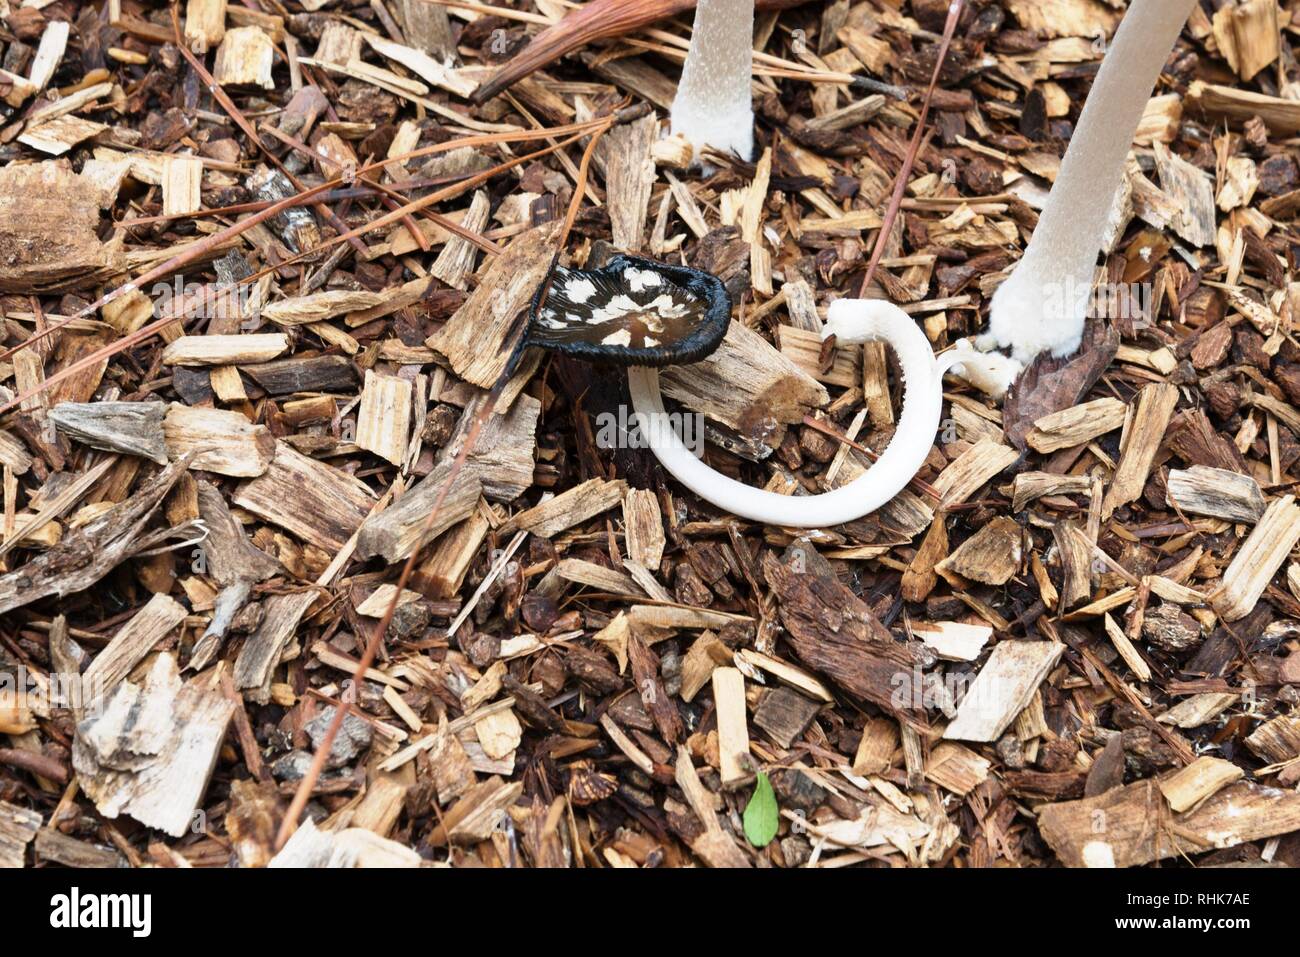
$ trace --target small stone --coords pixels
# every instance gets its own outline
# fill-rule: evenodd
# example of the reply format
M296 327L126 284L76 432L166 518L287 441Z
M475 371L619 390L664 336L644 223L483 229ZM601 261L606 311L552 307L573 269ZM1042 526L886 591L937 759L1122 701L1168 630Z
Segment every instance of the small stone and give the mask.
M344 718L341 726L333 742L325 766L328 770L345 766L353 761L360 752L369 747L373 738L373 732L368 722L353 713L348 713ZM319 748L323 744L327 730L334 717L335 709L332 705L322 711L303 727L315 748Z

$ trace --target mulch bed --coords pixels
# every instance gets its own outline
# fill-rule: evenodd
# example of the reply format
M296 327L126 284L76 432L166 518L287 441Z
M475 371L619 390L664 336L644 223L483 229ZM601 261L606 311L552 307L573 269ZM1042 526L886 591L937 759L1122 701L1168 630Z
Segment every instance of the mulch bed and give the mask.
M1300 508L1294 499L1300 460L1299 79L1291 44L1300 34L1300 3L1266 0L1194 10L1147 108L1105 262L1109 298L1076 357L1038 361L1003 402L949 379L942 428L913 486L872 516L812 533L741 521L685 492L628 433L624 373L533 352L501 383L513 328L561 247L566 265L595 267L620 250L713 272L736 304L725 347L697 366L664 371L665 393L702 431L709 464L754 486L805 495L851 482L891 439L902 396L889 352L873 344L822 351L819 333L828 302L858 293L937 60L947 0L759 4L755 71L758 156L690 169L690 149L665 129L691 19L676 2L676 16L580 46L486 99L472 94L569 8L552 0L487 4L406 0L190 1L181 8L59 2L9 9L0 77L0 466L0 866L260 866L265 864L622 867L978 866L1300 864ZM929 129L869 288L912 313L938 351L982 329L989 297L1023 250L1120 11L1096 0L968 2L932 96ZM372 634L385 624L372 665L353 680Z

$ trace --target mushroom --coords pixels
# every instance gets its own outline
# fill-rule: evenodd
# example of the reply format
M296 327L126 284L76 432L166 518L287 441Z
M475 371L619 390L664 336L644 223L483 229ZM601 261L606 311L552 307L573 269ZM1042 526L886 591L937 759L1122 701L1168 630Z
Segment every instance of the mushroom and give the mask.
M1020 370L1043 351L1062 358L1079 348L1098 257L1135 132L1156 80L1196 0L1141 0L1130 5L1097 74L1028 247L1008 279L995 292L990 307L988 331L973 340L976 350L1010 349L1011 361L1000 364L995 379L973 384L995 395L1005 391Z
M659 387L658 367L700 361L719 347L730 322L731 302L721 281L708 273L619 254L598 270L557 269L535 296L522 346L535 346L591 361L603 361L627 367L634 424L668 472L698 495L720 508L747 519L785 527L827 527L858 519L890 501L914 478L928 455L941 417L943 373L957 362L978 366L996 358L960 349L935 357L928 341L910 316L884 300L844 299L831 303L822 336L847 345L880 339L896 351L903 374L904 404L893 439L867 472L843 487L815 496L786 496L750 487L716 472L686 447L675 428L676 418L666 411Z
M751 86L753 54L754 0L698 0L689 49L671 111L672 133L683 135L693 145L697 161L704 147L748 161L753 153L753 116Z

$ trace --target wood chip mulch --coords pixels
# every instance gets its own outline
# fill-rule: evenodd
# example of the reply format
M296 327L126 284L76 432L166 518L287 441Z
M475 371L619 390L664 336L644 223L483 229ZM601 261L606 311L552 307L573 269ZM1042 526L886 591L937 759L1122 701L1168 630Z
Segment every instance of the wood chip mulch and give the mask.
M401 865L615 867L979 866L1300 864L1300 340L1300 166L1300 2L1261 0L1196 7L1160 80L1139 132L1106 261L1110 307L1073 358L1038 362L1003 403L949 379L944 424L913 487L864 520L812 533L742 522L688 494L627 438L623 373L532 354L515 374L432 523L425 520L477 410L502 371L509 333L563 242L565 263L594 266L620 249L717 273L737 303L727 343L709 361L663 374L668 398L704 417L709 463L753 485L800 495L852 481L891 437L901 396L888 351L873 345L820 352L826 304L858 290L934 69L948 0L759 4L755 90L759 153L751 165L719 157L703 176L665 121L690 29L689 4L644 0L677 16L578 47L479 104L472 93L570 5L402 0L189 1L174 11L130 0L9 5L0 22L0 468L0 866ZM932 99L929 128L869 291L904 306L940 350L982 328L988 299L1023 250L1121 8L1097 0L969 2ZM351 680L370 636L394 599L397 608L363 681ZM297 832L283 820L305 778L311 788ZM561 226L579 185L584 191L568 237ZM328 728L340 705L350 709L324 755ZM400 566L415 551L413 576L395 596Z

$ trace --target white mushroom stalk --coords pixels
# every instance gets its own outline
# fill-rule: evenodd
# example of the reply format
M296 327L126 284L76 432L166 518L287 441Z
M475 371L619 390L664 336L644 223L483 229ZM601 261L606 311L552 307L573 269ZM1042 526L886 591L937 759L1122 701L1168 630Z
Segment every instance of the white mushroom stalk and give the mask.
M940 423L943 373L958 360L974 366L987 358L977 353L952 351L936 358L927 339L912 318L895 305L882 300L841 300L831 303L822 338L835 335L838 343L859 343L869 340L885 340L897 354L903 377L904 405L892 440L874 464L853 482L828 492L806 496L786 496L745 485L713 470L685 446L665 411L656 368L629 367L629 387L636 424L665 468L681 483L715 506L750 520L778 526L808 528L827 527L855 520L887 504L913 479L927 458Z
M692 145L698 158L702 149L707 146L720 153L732 154L749 161L753 152L753 119L751 85L753 56L754 0L698 0L689 49L671 111L671 132L683 135Z
M1156 81L1195 0L1134 0L1116 33L1093 84L1028 247L1009 278L997 289L991 302L988 332L975 340L977 349L1008 348L1015 363L1004 366L1004 376L1014 377L1020 364L1027 364L1044 350L1058 357L1069 355L1080 346L1098 255L1136 129Z

